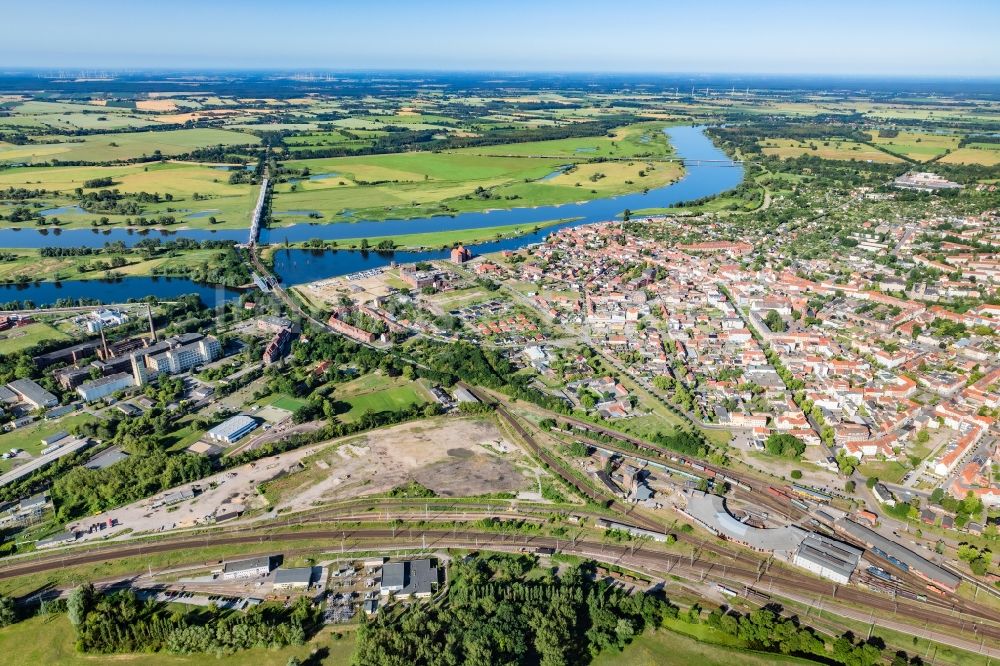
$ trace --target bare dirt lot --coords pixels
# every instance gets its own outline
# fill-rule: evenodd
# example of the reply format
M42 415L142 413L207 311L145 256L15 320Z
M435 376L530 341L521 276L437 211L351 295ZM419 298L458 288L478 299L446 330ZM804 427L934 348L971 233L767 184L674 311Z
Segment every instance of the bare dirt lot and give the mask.
M461 497L500 492L516 492L534 487L534 477L524 468L525 456L520 450L504 440L493 422L479 419L447 417L406 424L341 441L302 461L305 469L274 482L268 486L268 496L277 500L277 509L301 510L320 503L366 495L381 494L414 481L432 490L439 496Z
M184 529L211 523L247 509L252 514L242 520L255 520L253 509L279 509L302 510L327 502L383 493L415 481L443 497L462 497L504 492L533 496L538 483L535 469L524 451L505 440L492 420L473 417L438 417L326 442L273 456L162 492L150 498L74 522L66 528L84 533L79 540L94 540L146 533ZM114 526L89 532L89 526L101 523L109 524ZM194 497L178 498L178 493L194 490Z

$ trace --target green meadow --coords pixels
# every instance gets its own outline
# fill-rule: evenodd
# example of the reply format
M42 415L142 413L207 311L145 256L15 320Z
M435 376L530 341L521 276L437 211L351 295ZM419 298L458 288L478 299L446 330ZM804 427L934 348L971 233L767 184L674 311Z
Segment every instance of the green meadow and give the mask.
M277 224L290 224L310 219L326 221L350 221L351 217L370 219L409 218L476 211L571 203L661 187L681 177L681 164L661 161L673 153L662 130L664 123L643 123L615 129L607 136L555 140L472 148L441 152L413 152L397 154L290 160L282 164L294 173L286 174L286 182L276 184L272 211ZM294 172L307 169L312 178L298 178ZM592 159L621 158L599 162Z
M158 193L164 196L169 194L174 199L156 204L144 204L144 216L173 215L177 221L176 226L220 228L246 228L255 200L255 186L250 183L229 185L229 172L204 164L181 162L151 162L108 166L39 167L22 167L0 171L0 190L8 188L45 189L54 193L39 199L33 199L18 205L38 204L44 209L72 206L77 203L75 188L82 188L86 181L99 178L111 178L113 183L109 189L117 189L124 193ZM124 224L126 216L68 210L57 214L61 226L72 227L88 226L106 216L112 226ZM215 217L217 226L210 224L210 217ZM13 226L25 226L31 223L20 223ZM3 225L14 225L8 221L2 221Z

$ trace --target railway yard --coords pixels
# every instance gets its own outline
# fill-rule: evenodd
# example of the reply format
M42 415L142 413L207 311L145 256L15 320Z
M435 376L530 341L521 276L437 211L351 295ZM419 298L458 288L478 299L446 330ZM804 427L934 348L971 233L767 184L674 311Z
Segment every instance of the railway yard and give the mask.
M119 570L113 575L98 574L102 584L113 588L124 584L164 595L190 595L193 600L214 597L236 600L252 595L274 597L265 581L232 585L204 575L213 563L200 553L239 553L239 557L280 556L289 561L314 552L325 562L374 552L445 557L452 552L487 550L576 555L731 598L752 606L779 600L827 610L852 619L876 613L886 621L954 647L1000 657L991 641L1000 641L1000 628L993 606L964 598L878 546L842 528L850 520L824 497L801 486L783 486L677 454L651 442L571 417L559 417L555 431L545 431L501 400L494 404L500 431L476 430L492 441L505 440L541 461L545 469L587 502L550 502L513 499L479 500L446 498L338 497L315 494L311 506L289 506L281 514L262 513L219 525L169 529L151 538L128 532L100 542L7 559L0 566L0 585L43 598L69 588L59 582L69 572ZM711 525L699 524L684 509L687 497L727 485L726 509L757 532L776 532L786 525L849 543L865 552L847 584L829 581L792 564L791 554L750 549ZM596 452L649 470L660 502L630 502L615 482L616 473L605 477L612 485L602 483L601 476L557 455L561 437L585 443ZM484 402L496 399L490 392L466 385L468 391ZM567 527L559 537L544 533L553 520ZM165 556L157 570L140 562Z

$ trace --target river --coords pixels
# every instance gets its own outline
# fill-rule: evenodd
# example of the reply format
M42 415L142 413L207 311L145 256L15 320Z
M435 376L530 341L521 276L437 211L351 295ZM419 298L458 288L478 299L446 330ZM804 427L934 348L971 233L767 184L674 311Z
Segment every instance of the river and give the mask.
M679 181L650 191L569 204L479 212L416 219L376 221L362 220L348 223L304 224L261 230L260 244L280 244L315 239L334 240L502 226L539 224L556 219L573 219L528 235L475 245L474 250L479 254L518 248L537 241L559 228L614 219L625 210L662 207L717 194L738 186L744 176L741 165L719 164L728 159L704 133L701 127L680 126L665 129L676 154L687 161L717 161L713 164L690 164ZM0 301L30 300L37 306L49 304L60 298L96 298L109 303L152 295L165 299L188 293L197 293L209 304L238 297L237 291L192 282L185 278L130 277L112 281L86 281L42 282L25 285L0 285ZM398 251L393 253L283 249L275 253L274 270L284 284L293 285L390 264L448 257L446 250ZM51 246L69 247L98 246L119 240L129 246L147 237L231 240L246 241L248 230L188 230L172 231L117 229L96 230L84 229L68 230L0 229L0 246L25 248Z

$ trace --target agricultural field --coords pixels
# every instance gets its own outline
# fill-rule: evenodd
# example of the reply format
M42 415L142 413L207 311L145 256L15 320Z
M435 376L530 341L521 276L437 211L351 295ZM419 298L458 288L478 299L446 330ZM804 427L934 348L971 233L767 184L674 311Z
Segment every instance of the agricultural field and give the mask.
M818 139L803 141L793 139L775 138L763 139L759 144L766 155L774 156L784 159L805 156L813 156L829 160L850 160L880 162L901 162L901 159L873 147L849 140L835 139L824 140Z
M889 151L915 161L923 162L940 156L957 148L960 138L959 136L953 135L901 131L895 136L884 136L885 131L874 131L873 136L873 143L884 148Z
M316 149L336 148L341 149L357 150L373 146L373 139L385 135L384 131L370 130L345 130L343 131L309 131L296 134L285 139L285 143L293 156L298 152ZM251 124L245 128L255 128ZM312 129L307 126L302 126L307 129Z
M36 130L45 129L60 132L78 130L114 130L143 128L162 124L150 116L142 117L129 108L101 106L94 104L68 103L32 100L10 106L11 115L3 118L3 126L8 128L13 127Z
M953 164L976 164L986 166L995 166L1000 164L1000 144L984 143L973 143L964 147L955 149L940 160L942 163Z
M246 133L210 128L197 128L154 132L142 132L88 135L79 137L49 136L50 143L37 143L22 145L0 143L0 163L42 163L54 160L69 162L108 162L133 159L152 155L158 151L165 156L185 154L194 149L218 145L234 146L260 143L260 138Z

